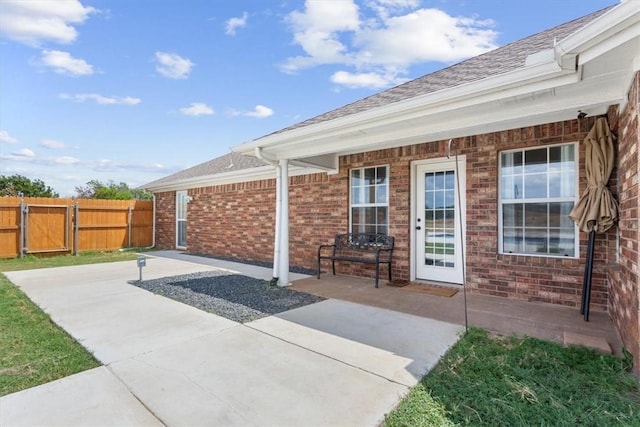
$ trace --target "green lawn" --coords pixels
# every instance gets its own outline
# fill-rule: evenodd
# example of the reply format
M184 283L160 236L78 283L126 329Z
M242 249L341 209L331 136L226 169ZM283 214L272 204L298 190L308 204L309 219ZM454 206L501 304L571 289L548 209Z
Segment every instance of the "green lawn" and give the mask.
M8 394L74 374L100 365L93 356L64 331L55 325L45 313L27 298L25 294L9 281L4 275L0 274L0 396ZM75 256L68 255L44 257L27 256L22 258L0 260L0 272L95 263L131 260L137 258L134 252L117 252L88 252Z
M385 426L449 426L460 425L483 426L640 426L640 388L635 378L628 374L630 367L626 360L579 347L565 348L556 344L532 338L492 337L484 330L471 328L469 332L452 348L431 373L426 376L385 420ZM98 362L82 347L57 326L12 283L0 274L0 395L11 393L98 366ZM44 258L26 257L22 259L0 261L0 271L5 271L136 259L135 252L114 252L110 253L86 253L77 257L65 256Z
M0 344L0 396L58 379L100 365L93 356L55 324L15 286L4 275L0 274Z
M132 251L116 251L110 252L92 251L90 252L80 252L77 256L71 255L41 256L27 255L23 258L5 259L0 259L0 272L23 270L42 268L66 266L132 260L137 258L136 252Z
M637 380L628 373L629 363L624 359L599 353L582 347L563 347L557 344L532 338L492 337L484 330L472 328L447 354L430 374L424 378L386 419L385 426L451 426L455 425L490 426L640 426L640 389Z

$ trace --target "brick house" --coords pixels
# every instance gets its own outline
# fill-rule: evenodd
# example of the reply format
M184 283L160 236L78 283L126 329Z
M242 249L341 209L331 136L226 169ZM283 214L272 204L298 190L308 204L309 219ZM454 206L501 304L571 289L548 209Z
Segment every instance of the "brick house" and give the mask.
M468 291L512 299L579 307L588 239L566 216L585 188L583 140L598 117L605 117L616 137L617 162L609 187L619 201L620 217L618 226L596 237L591 308L609 313L636 362L640 358L639 269L639 193L640 2L624 1L614 6L558 26L238 146L228 154L145 185L156 195L156 245L161 248L180 248L192 253L259 261L273 261L276 247L281 282L286 285L289 265L315 269L317 245L331 242L336 232L374 231L391 235L396 239L392 272L396 279L439 281L459 287L464 270ZM339 265L340 274L371 276L372 268L361 265Z

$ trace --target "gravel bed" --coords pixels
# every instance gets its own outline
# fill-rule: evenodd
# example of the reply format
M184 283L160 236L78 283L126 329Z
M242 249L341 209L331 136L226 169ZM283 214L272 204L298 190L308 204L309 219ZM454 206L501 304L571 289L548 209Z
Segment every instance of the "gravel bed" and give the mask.
M325 300L325 298L302 292L276 286L270 286L268 281L257 279L242 275L211 271L141 281L129 281L128 283L208 312L216 314L231 320L243 323L317 302Z
M215 256L201 253L187 253L185 254L196 256L227 261L235 262L252 265L269 268L273 268L273 263L271 262L252 260L216 255ZM317 270L303 267L295 266L290 266L289 272L293 273L304 274L314 276L317 274Z

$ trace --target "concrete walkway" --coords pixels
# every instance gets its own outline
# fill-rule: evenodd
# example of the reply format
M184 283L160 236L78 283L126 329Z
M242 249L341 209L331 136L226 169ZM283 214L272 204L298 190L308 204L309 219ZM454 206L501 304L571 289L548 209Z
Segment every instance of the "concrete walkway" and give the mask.
M57 323L93 353L105 366L0 398L0 426L139 426L143 425L192 426L208 425L243 426L376 426L400 399L458 338L462 331L462 326L371 306L331 299L245 324L240 324L151 293L125 283L139 276L135 261L5 273L17 285ZM148 258L144 279L169 276L216 269L213 259L210 265L163 257ZM225 262L224 270L269 279L271 270Z

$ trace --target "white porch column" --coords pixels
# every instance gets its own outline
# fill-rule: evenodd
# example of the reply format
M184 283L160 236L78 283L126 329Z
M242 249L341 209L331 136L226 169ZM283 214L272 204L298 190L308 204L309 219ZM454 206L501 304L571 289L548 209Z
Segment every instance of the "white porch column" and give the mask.
M279 164L276 164L276 209L275 214L274 245L273 268L273 278L271 284L276 284L279 278L280 262L280 244L281 222L281 180L282 182L281 173L281 168Z
M288 169L288 159L282 159L279 161L280 169L280 195L281 199L279 217L280 215L279 229L280 233L279 240L280 257L279 258L279 280L278 285L282 287L290 286L289 277L289 208Z

